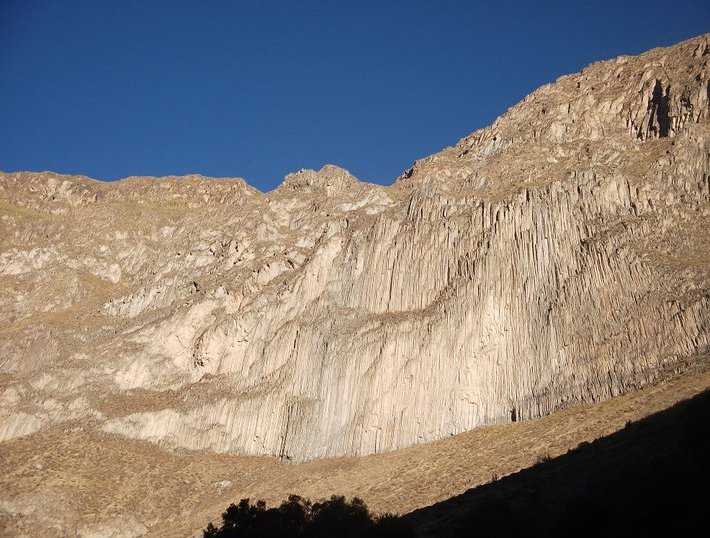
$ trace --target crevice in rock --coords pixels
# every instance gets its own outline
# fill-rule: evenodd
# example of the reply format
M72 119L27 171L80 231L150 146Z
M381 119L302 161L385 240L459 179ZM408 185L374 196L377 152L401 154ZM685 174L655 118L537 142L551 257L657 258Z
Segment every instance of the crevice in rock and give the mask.
M293 410L293 404L289 404L287 408L285 429L283 434L281 437L281 444L278 457L280 461L290 460L291 459L290 455L286 451L287 442L291 421Z
M652 97L648 106L651 113L649 120L648 131L661 138L668 137L670 129L669 106L669 99L670 85L667 86L664 93L661 81L657 79L653 90Z

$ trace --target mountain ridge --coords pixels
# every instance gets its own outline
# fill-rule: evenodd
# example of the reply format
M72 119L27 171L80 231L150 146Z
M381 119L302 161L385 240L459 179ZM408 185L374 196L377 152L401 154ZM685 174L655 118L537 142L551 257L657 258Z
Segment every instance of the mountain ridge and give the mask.
M595 64L537 90L494 122L438 153L417 161L390 186L369 185L334 165L289 174L275 190L263 194L240 178L132 177L112 183L52 174L0 174L3 238L0 244L3 393L0 438L9 439L81 417L99 422L103 431L174 447L274 456L296 462L325 457L377 453L435 440L483 425L534 418L578 404L611 397L663 378L708 351L710 224L708 34L674 46Z
M417 163L425 162L450 149L465 148L461 151L471 151L468 147L481 141L489 131L493 131L511 113L539 97L553 86L568 82L576 82L577 75L583 75L587 79L598 71L615 64L622 71L624 65L640 57L656 57L653 66L663 68L667 58L667 53L680 48L691 48L693 56L704 56L708 54L708 34L703 34L672 45L655 47L639 55L621 55L612 59L595 61L589 64L578 73L561 75L555 81L544 84L529 94L524 99L510 107L489 126L482 127L458 140L453 146L449 146L434 154L416 160L413 166L399 176L389 185L380 185L385 187L394 185L413 171ZM197 172L180 175L151 176L133 175L109 181L82 175L46 171L38 172L28 171L0 172L5 175L15 174L52 175L68 178L78 178L107 183L117 183L125 180L146 179L152 180L183 179L195 178L217 180L240 180L263 194L267 194L279 188L280 184L270 191L261 191L239 176L206 176ZM348 170L334 163L325 163L320 170L310 169L301 169L300 171L322 172L329 167L342 170L350 174ZM648 125L648 130L660 133L660 124L646 116L645 120L652 120ZM643 121L638 125L634 125L638 137L644 139L650 134L641 130ZM699 112L703 116L693 119L697 122L708 113L701 106ZM581 90L594 91L593 83L587 88L577 87ZM352 176L360 182L376 185L380 184L364 181ZM284 179L298 172L294 171L287 174ZM669 125L668 130L676 130ZM500 141L498 146L505 145ZM618 79L621 73L617 73Z

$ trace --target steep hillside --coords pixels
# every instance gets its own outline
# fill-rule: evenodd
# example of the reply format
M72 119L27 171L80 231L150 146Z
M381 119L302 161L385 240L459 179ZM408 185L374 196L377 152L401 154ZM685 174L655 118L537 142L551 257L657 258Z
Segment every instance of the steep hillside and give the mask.
M596 64L534 92L493 124L415 165L390 187L365 184L334 165L290 174L276 191L262 194L238 179L178 178L129 178L113 184L49 173L0 174L0 439L9 440L80 420L99 431L177 448L276 456L296 463L322 457L379 453L447 437L483 425L524 420L623 394L688 368L710 347L710 298L710 49L707 35L668 48Z

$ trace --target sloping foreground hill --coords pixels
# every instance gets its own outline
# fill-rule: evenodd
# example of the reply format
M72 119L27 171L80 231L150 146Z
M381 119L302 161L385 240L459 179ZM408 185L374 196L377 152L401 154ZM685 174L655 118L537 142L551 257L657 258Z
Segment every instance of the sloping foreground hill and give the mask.
M178 178L129 178L112 184L49 173L0 174L0 441L48 431L79 421L86 428L176 448L279 457L296 463L324 457L373 454L437 440L480 426L528 419L622 394L663 379L708 351L710 310L710 48L707 35L640 55L597 63L538 89L488 127L417 163L390 187L365 184L336 166L290 174L276 191L262 194L238 179Z
M267 508L264 502L245 499L230 505L217 528L210 524L204 536L231 538L329 538L333 536L360 538L430 537L451 538L474 536L498 537L639 536L707 536L707 506L710 496L707 486L710 478L710 463L707 456L710 451L710 389L700 394L635 423L629 421L624 429L590 443L583 443L576 449L555 458L545 454L533 467L468 491L464 494L399 517L390 515L380 518L372 516L362 501L354 497L350 503L342 496L314 503L294 495L278 507Z
M242 498L264 499L273 506L292 493L315 500L336 494L361 497L374 511L403 513L444 501L471 488L535 465L541 458L561 456L578 445L622 430L628 421L637 421L710 388L710 358L699 357L693 367L669 381L599 403L578 407L532 421L485 427L432 443L374 456L338 458L291 465L274 459L163 450L155 445L97 431L88 424L69 424L0 444L0 529L10 536L89 536L105 532L171 537L191 535L212 521L218 522L223 509ZM431 521L441 528L452 518L446 505L422 516L415 514L417 521Z
M643 536L647 537L706 536L708 531L707 510L709 500L710 454L710 390L635 423L629 422L624 429L555 458L544 457L533 467L410 514L402 518L422 537L454 538L467 536L506 537L538 536L543 537Z

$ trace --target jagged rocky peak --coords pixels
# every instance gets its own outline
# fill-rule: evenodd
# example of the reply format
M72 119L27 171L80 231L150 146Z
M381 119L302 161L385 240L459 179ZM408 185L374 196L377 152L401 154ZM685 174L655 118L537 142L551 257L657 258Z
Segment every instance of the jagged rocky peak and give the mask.
M571 406L608 398L663 379L710 357L710 149L708 35L666 48L593 65L537 90L488 127L417 163L390 188L361 182L334 165L290 174L276 190L264 195L237 179L179 178L136 178L110 183L46 173L0 174L0 439L8 439L76 420L104 432L181 448L278 456L291 462L345 454L363 455L430 441L486 424L530 419Z
M330 196L358 188L363 183L354 176L349 171L335 165L325 164L320 170L304 169L287 175L278 189L282 192L287 191L310 192L314 190L319 190L324 192Z
M492 126L481 129L464 138L453 147L420 161L397 180L405 186L413 182L436 182L441 178L466 178L470 184L481 164L490 165L504 159L534 161L534 155L519 155L520 148L544 147L547 159L556 159L576 150L579 143L613 140L620 143L672 138L687 132L691 126L707 121L710 110L710 78L708 66L710 59L710 33L672 47L655 49L639 56L622 56L617 59L593 63L577 74L560 77L556 82L539 88L496 120ZM507 181L519 181L513 174Z

